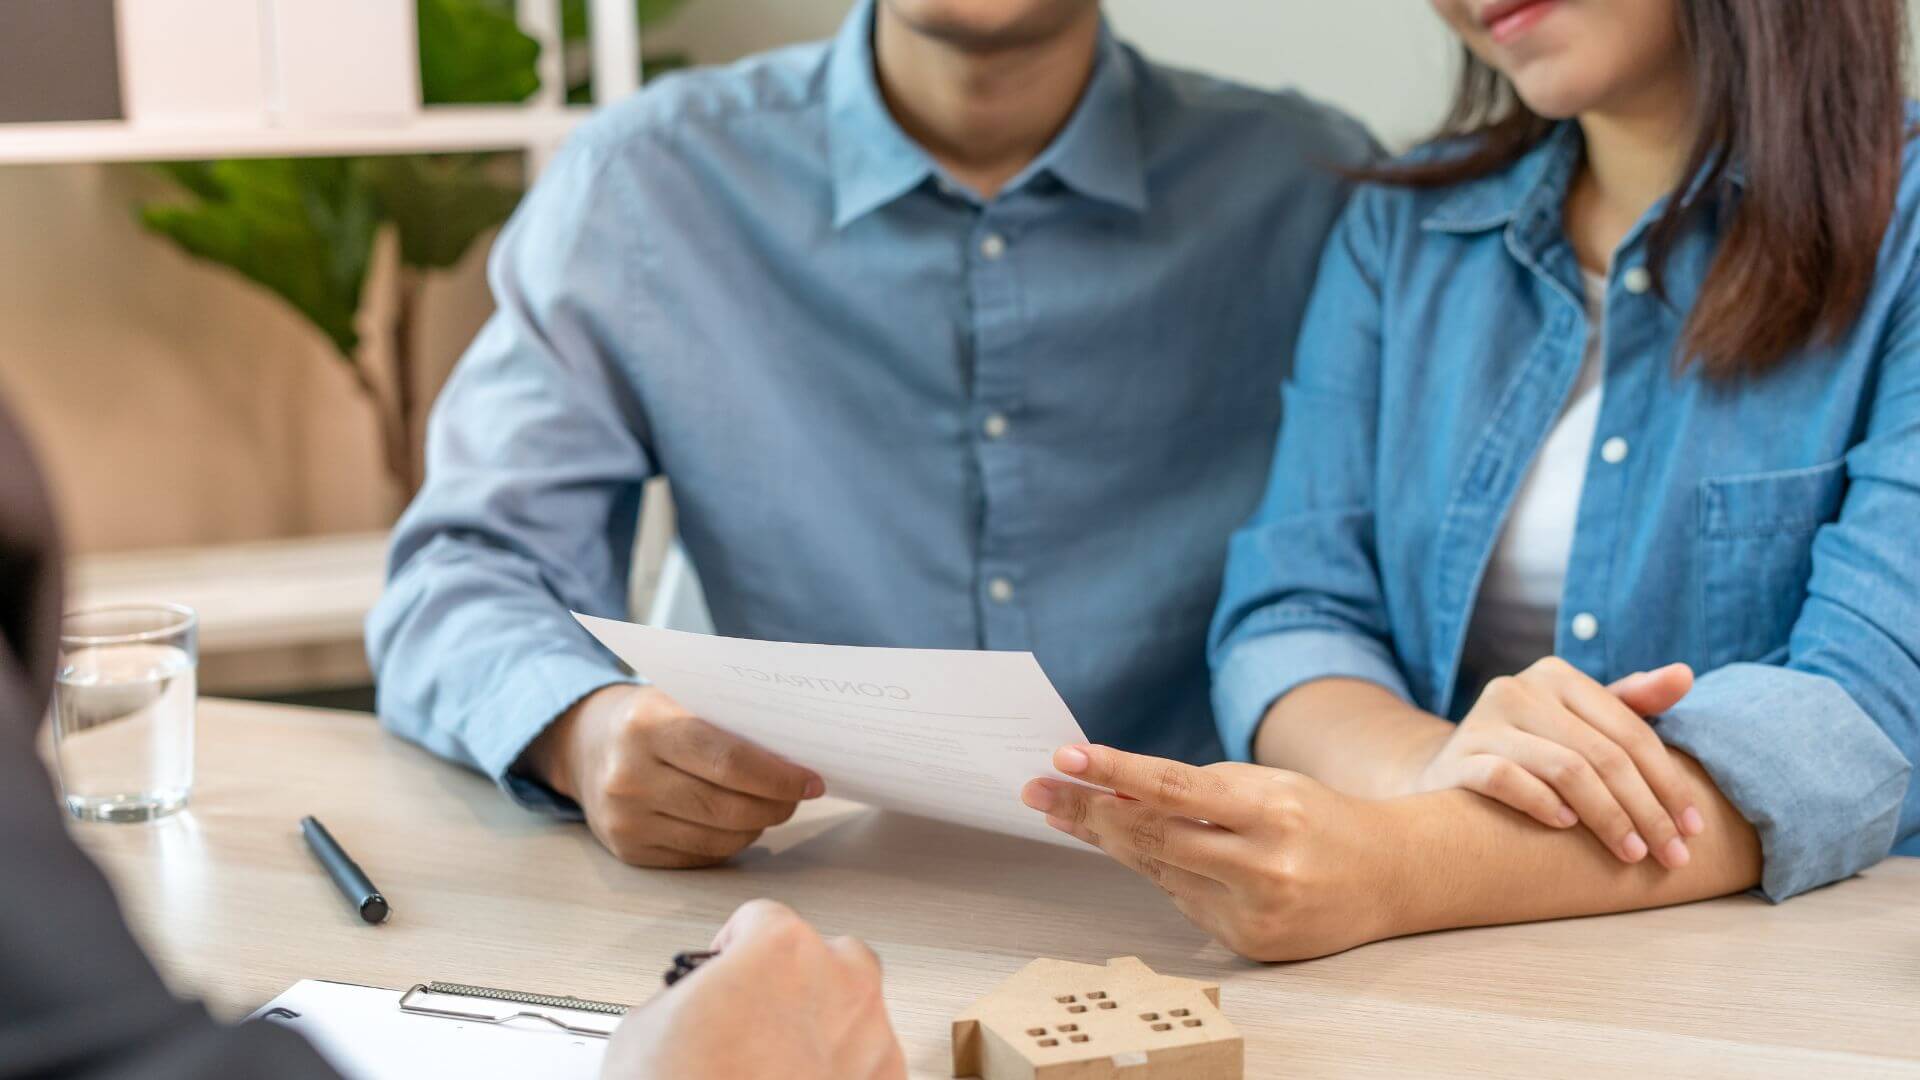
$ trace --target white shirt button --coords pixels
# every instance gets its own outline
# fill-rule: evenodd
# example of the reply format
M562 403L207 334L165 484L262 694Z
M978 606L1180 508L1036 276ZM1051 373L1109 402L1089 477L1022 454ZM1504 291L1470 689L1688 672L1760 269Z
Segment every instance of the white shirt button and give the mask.
M997 440L1005 436L1009 427L1009 421L1004 414L996 412L985 417L982 427L983 432L988 439Z
M1607 463L1616 465L1622 462L1627 458L1629 451L1629 444L1625 439L1618 437L1608 438L1602 445L1601 450L1602 460Z
M1007 242L1004 237L997 233L989 233L982 240L980 244L980 254L989 261L996 261L1003 257L1007 249Z
M989 582L988 589L989 596L994 602L1002 604L1010 602L1014 595L1014 588L1012 583L1004 577L996 577Z
M1629 293L1636 295L1646 294L1652 288L1652 275L1646 268L1636 266L1626 271L1622 277L1622 283Z
M1571 632L1576 639L1583 642L1590 641L1597 637L1600 628L1597 618L1593 614L1583 612L1574 616L1571 622Z

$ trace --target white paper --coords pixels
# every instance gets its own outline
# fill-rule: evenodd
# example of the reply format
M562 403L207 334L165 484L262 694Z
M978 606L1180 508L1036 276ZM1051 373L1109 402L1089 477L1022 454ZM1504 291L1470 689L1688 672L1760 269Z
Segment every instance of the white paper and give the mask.
M820 774L831 795L887 809L1077 848L1082 845L1047 826L1042 816L1022 804L1018 793L1036 776L1058 776L1050 762L1058 746L1086 742L1084 733L1031 653L875 648L770 642L691 634L575 614L582 625L629 666L698 717Z
M299 1032L348 1080L420 1080L424 1077L453 1076L481 1080L538 1077L560 1080L593 1080L599 1076L607 1040L570 1034L538 1020L522 1019L497 1025L410 1014L399 1010L399 991L304 979L249 1017ZM613 1020L605 1015L544 1009L575 1023L604 1027ZM457 999L462 1011L515 1010L512 1005Z

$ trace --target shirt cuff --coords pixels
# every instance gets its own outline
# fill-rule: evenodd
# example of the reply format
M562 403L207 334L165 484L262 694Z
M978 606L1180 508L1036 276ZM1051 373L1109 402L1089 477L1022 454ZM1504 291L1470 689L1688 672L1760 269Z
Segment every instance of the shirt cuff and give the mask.
M1773 903L1852 875L1890 854L1912 766L1885 732L1831 678L1777 666L1737 663L1702 676L1690 694L1656 723L1661 739L1698 760L1722 793L1760 835L1764 864L1759 893Z
M1215 667L1213 693L1216 721L1225 749L1233 760L1252 761L1252 741L1272 703L1302 685L1325 678L1351 678L1378 684L1403 700L1412 701L1405 679L1385 645L1360 635L1314 628L1265 633L1233 643Z
M519 665L514 686L489 721L471 734L469 744L479 769L494 780L516 804L531 810L577 820L582 816L578 805L535 779L512 771L529 745L568 709L596 690L617 684L644 685L605 660L568 653L554 653L528 659Z

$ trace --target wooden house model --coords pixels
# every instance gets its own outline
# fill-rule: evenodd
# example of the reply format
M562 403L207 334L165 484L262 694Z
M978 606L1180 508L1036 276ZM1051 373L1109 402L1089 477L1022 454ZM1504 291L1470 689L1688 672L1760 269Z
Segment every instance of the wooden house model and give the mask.
M952 1030L954 1076L1000 1080L1242 1080L1245 1048L1240 1034L1218 1009L1218 985L1157 974L1136 957L1123 957L1101 966L1038 958L956 1018Z

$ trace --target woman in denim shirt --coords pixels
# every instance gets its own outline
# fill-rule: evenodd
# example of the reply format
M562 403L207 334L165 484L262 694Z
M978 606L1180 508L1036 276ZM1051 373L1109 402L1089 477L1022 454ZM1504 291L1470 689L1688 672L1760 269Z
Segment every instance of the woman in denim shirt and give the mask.
M1055 824L1150 877L1197 923L1256 959L1306 957L1417 930L1647 908L1755 889L1776 902L1920 847L1920 499L1920 184L1902 73L1906 28L1901 0L1433 0L1471 57L1447 136L1373 177L1332 239L1285 394L1285 423L1265 503L1233 543L1213 643L1217 717L1228 751L1253 763L1195 769L1097 747L1062 748L1056 766L1131 799L1040 779L1024 795Z

